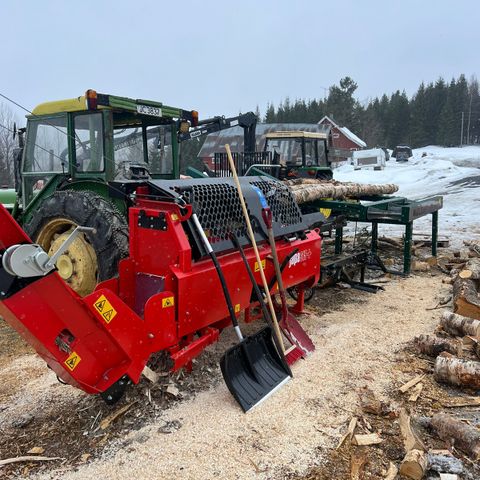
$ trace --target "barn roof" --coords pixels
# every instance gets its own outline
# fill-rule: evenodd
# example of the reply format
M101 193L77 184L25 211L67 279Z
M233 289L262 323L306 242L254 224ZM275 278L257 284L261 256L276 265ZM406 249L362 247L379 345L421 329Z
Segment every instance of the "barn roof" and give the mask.
M237 126L229 129L207 135L204 143L197 157L213 157L214 153L224 151L225 144L229 143L232 152L243 152L244 134L242 127ZM256 127L256 151L262 151L265 143L265 134L278 131L298 131L317 132L324 133L328 135L330 131L330 126L326 125L306 123L270 123L272 124L259 123Z
M319 124L323 124L325 120L329 122L332 126L336 128L347 138L361 147L365 148L367 146L365 142L352 132L346 127L342 127L337 124L332 118L326 115L319 121Z

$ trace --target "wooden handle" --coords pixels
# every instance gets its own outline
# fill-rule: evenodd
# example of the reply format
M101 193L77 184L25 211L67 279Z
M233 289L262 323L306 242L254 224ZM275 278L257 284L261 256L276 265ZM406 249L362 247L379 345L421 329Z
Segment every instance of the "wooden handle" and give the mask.
M274 329L281 349L282 349L282 354L285 354L285 350L280 329L278 323L270 293L267 280L264 273L263 267L255 239L244 198L229 145L227 143L225 146L230 167L239 196L243 213L246 223L248 232L254 251L257 263L258 263L260 274L267 299Z

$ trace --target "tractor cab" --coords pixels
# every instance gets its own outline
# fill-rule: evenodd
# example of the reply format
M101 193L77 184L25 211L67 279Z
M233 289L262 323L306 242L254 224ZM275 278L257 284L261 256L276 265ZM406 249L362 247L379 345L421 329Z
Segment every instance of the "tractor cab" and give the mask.
M328 134L323 132L289 131L277 131L267 133L264 149L265 152L270 152L273 165L279 165L278 173L279 179L292 178L332 179L332 172L328 158Z
M59 188L60 183L68 182L74 188L98 191L101 195L108 196L108 186L110 182L156 178L166 179L179 177L178 144L177 135L196 125L198 120L197 112L170 107L158 102L138 100L98 93L89 89L85 95L73 99L49 102L38 105L27 118L27 129L19 132L22 137L20 143L23 147L18 164L20 182L18 186L20 203L25 212L40 192L50 194Z

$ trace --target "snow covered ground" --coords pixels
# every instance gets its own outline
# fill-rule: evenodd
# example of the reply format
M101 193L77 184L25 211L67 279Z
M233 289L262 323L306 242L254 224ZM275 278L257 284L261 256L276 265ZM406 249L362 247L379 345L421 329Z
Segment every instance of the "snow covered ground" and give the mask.
M444 206L439 215L439 236L449 238L452 246L459 247L464 239L480 239L480 147L449 148L430 146L413 150L415 156L406 163L397 163L394 158L387 162L386 168L382 171L364 170L355 171L351 165L345 165L334 170L334 179L341 181L351 181L361 183L396 183L399 187L398 195L413 199L417 199L435 195L444 195ZM414 222L414 232L430 232L431 216L430 215ZM403 227L391 226L384 225L379 227L380 233L398 234L403 233ZM422 157L423 152L428 155Z

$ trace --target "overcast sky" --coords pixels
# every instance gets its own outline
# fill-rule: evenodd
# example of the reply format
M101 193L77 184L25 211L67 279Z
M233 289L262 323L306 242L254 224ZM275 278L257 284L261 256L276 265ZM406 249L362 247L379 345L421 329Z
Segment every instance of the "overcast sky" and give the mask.
M286 98L323 98L326 88L349 74L358 84L357 96L360 100L401 89L411 95L422 80L427 82L442 76L448 80L453 76L478 74L480 66L480 2L476 0L451 2L442 0L363 1L242 0L232 1L146 1L138 0L94 1L2 0L0 4L0 37L2 41L0 92L31 108L44 101L75 97L92 88L100 92L154 100L185 109L197 109L203 118L217 114L233 115L259 107L263 115L269 102L277 103Z

